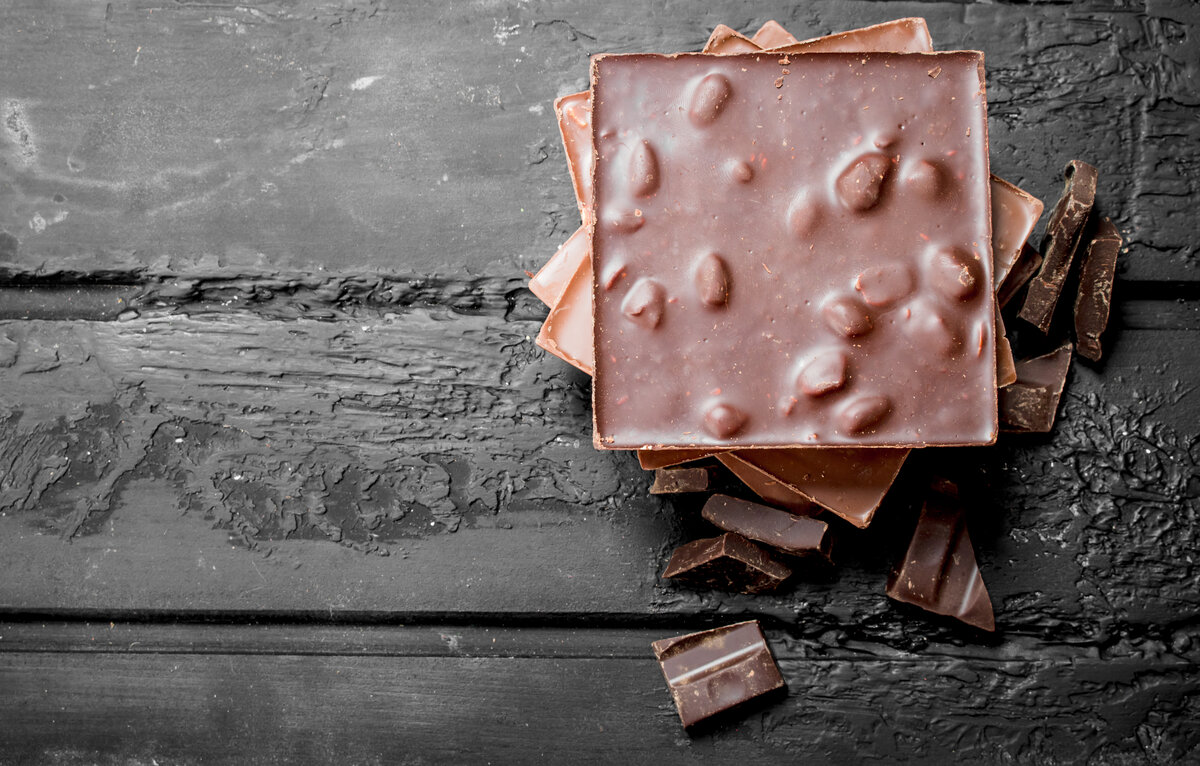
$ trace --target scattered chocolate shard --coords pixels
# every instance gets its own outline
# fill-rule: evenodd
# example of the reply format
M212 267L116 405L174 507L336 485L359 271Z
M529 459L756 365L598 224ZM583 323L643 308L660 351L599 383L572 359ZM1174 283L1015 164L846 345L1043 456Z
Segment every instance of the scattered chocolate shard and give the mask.
M1067 344L1052 352L1036 358L1016 363L1017 381L999 392L999 414L1002 430L1010 432L1037 433L1047 433L1052 429L1070 365L1072 354L1072 346Z
M791 556L822 560L826 563L831 563L831 537L827 523L810 516L798 515L757 503L716 493L706 503L702 511L702 517L722 530L739 534L750 540L764 544Z
M1108 218L1104 218L1098 226L1096 235L1089 244L1081 268L1080 281L1074 310L1077 346L1079 354L1093 361L1099 361L1102 354L1100 338L1107 325L1110 312L1112 290L1117 260L1123 241L1118 231Z
M1030 245L1025 244L1009 272L1003 280L997 293L998 304L1001 308L1005 307L1039 270L1043 260L1041 254Z
M689 727L711 716L734 708L750 700L784 687L784 682L757 621L748 621L714 629L653 642L651 646L659 663L684 727Z
M768 551L735 533L727 533L718 537L699 540L681 546L674 551L663 576L691 585L754 594L774 590L791 576L791 570L774 559Z
M661 468L656 470L654 481L650 489L650 494L678 494L710 491L712 484L712 472L706 467L700 467L674 468Z
M1093 206L1097 183L1097 169L1079 160L1071 160L1064 170L1065 183L1063 192L1051 214L1042 244L1043 260L1040 271L1030 282L1029 289L1019 314L1021 318L1038 328L1043 333L1047 333L1061 292L1066 279L1085 224Z
M995 630L993 610L987 590L979 570L965 521L965 514L955 486L949 482L941 481L929 492L904 558L889 580L886 593L889 597L988 631Z

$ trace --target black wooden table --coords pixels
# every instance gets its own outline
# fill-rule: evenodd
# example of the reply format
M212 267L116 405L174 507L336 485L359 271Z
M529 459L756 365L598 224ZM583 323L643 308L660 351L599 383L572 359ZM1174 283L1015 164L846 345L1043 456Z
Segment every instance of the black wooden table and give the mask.
M0 763L336 762L341 763L863 761L1134 764L1200 761L1200 392L1200 277L1196 247L1200 180L1200 5L1184 0L1095 0L1074 4L675 2L253 2L15 0L0 5L0 466ZM918 458L868 531L844 529L837 574L759 598L678 589L657 579L670 548L703 533L694 503L654 500L633 457L591 449L589 381L532 344L545 310L523 283L578 223L551 101L584 87L591 52L697 50L718 22L749 32L773 17L804 38L911 14L927 17L936 46L986 51L993 171L1052 202L1065 161L1078 156L1101 167L1100 205L1126 236L1105 362L1075 366L1055 433L951 455L988 490L971 510L970 529L998 617L992 638L890 603L882 588L914 522ZM751 617L762 620L789 687L787 697L689 737L682 730L648 644L655 639Z

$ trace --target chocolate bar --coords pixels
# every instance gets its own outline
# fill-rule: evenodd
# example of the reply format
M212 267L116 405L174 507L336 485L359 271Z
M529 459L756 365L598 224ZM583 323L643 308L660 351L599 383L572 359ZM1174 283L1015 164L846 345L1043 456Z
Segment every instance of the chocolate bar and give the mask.
M889 580L886 593L889 597L988 631L995 629L992 605L978 567L956 487L948 482L938 482L928 495L904 558Z
M907 454L907 450L860 450L848 471L836 472L825 485L813 488L817 500L858 526L866 526ZM809 50L860 50L873 45L895 50L930 51L932 46L927 29L922 19L903 19L805 42ZM993 177L991 188L993 196L993 220L999 228L993 231L994 258L1003 263L1008 244L1025 242L1042 209L1041 202L1000 179ZM810 475L772 477L767 460L753 460L760 456L766 458L772 449L741 452L758 464L752 467L739 460L726 460L727 465L755 492L772 503L797 511L811 508L811 498L796 490L810 480ZM639 461L646 470L680 464L713 454L714 450L657 450L639 450ZM587 336L583 336L585 327L580 323L577 334L567 333L566 350L586 359L586 370L591 370L591 297L590 292L563 317L568 320L572 310L588 315ZM591 145L580 120L566 120L560 113L560 126L564 126L564 138L570 156L573 146ZM863 497L853 505L846 504L832 478L845 475L847 486ZM998 333L998 365L1010 357L1002 352L1008 342ZM705 50L711 52L722 35L714 34ZM830 469L820 468L815 475L825 477ZM806 450L806 454L816 457L822 450ZM575 94L576 99L587 99L585 93ZM586 266L589 285L591 278L589 262ZM880 463L879 469L872 469L870 463ZM835 459L832 455L827 464L833 467ZM997 214L997 204L1005 214Z
M681 546L674 551L662 576L694 586L755 594L775 590L792 575L791 570L774 559L767 550L734 533L727 533L717 537L694 541Z
M996 297L1000 307L1005 308L1040 268L1042 261L1042 256L1031 246L1025 244L1020 253L1000 287Z
M1071 160L1064 170L1065 183L1063 193L1052 211L1042 243L1043 259L1039 273L1031 279L1026 297L1018 316L1036 327L1043 333L1048 332L1057 302L1066 279L1085 224L1093 206L1097 183L1097 169L1079 160Z
M689 727L713 715L730 710L754 698L784 688L784 682L757 621L750 621L653 642L652 647L672 695L683 726Z
M1052 352L1036 358L1017 362L1017 382L999 392L999 414L1003 430L1010 432L1047 433L1052 429L1061 396L1070 367L1072 348L1069 343Z
M596 364L593 400L597 444L600 448L836 445L925 446L990 443L995 437L995 364L985 112L979 53L847 54L702 56L614 55L593 58L593 124L596 152L593 258ZM938 132L936 147L923 145L926 131ZM796 178L827 179L797 188ZM689 108L676 112L668 106L682 98Z
M1097 227L1097 233L1088 246L1081 268L1079 286L1074 310L1077 348L1080 355L1097 362L1102 354L1100 338L1108 323L1116 263L1122 244L1122 237L1109 219L1104 218Z
M750 540L758 542L792 556L823 559L827 563L831 563L831 538L828 525L824 521L808 516L797 515L756 503L716 493L707 501L702 511L703 518L724 531L737 533Z
M656 470L654 480L650 490L650 494L676 494L708 491L712 484L712 473L707 467L691 467L689 468L669 468Z

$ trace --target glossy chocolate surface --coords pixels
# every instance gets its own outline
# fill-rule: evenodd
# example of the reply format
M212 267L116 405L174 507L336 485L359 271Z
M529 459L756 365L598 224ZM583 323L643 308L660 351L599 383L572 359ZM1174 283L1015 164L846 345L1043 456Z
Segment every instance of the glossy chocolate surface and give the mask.
M751 699L783 687L784 682L757 621L749 621L682 636L655 641L652 645L684 726L690 726L708 717L733 708Z
M721 456L726 465L736 461L764 476L774 478L809 502L829 510L857 527L867 527L910 453L907 449L849 448L826 449L780 449L740 450Z
M938 483L929 493L904 558L889 580L887 595L896 600L914 605L937 614L953 617L967 624L989 631L995 630L993 608L978 566L965 521L965 514L955 485L944 481Z
M857 54L698 56L602 56L593 60L593 121L597 153L595 188L598 220L593 241L597 364L594 402L599 446L613 448L702 445L775 446L861 444L902 446L988 443L995 438L995 374L985 113L980 55L961 52L944 54Z
M715 493L706 503L702 511L702 517L722 530L737 533L750 540L764 544L789 555L801 557L816 557L830 563L831 538L828 524L810 516L799 515L741 499Z

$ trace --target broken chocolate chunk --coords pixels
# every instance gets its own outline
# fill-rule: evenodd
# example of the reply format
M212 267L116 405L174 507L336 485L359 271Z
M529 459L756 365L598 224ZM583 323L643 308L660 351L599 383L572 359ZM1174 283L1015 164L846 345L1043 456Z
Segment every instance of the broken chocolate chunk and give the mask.
M784 687L784 682L757 621L750 621L653 642L652 647L672 695L683 726L689 727L706 718L736 707L752 699Z
M650 494L676 494L708 491L711 487L712 477L710 470L706 467L689 467L685 468L665 468L656 470L654 481L650 489Z
M830 564L831 537L828 524L816 518L794 514L757 503L716 493L709 499L702 510L702 515L707 521L728 532L734 532L754 541L764 544L789 555L808 558L819 558Z
M1117 258L1122 244L1122 237L1109 219L1105 218L1099 224L1096 235L1089 244L1081 267L1080 280L1074 312L1078 353L1093 361L1098 361L1103 353L1099 338L1107 326L1110 311L1112 290Z
M1047 433L1052 429L1070 365L1072 350L1071 344L1066 344L1055 351L1037 358L1021 361L1016 364L1017 382L1000 390L999 413L1002 430L1010 432Z
M718 537L695 541L676 548L662 576L692 585L753 594L774 590L791 576L791 570L774 559L768 551L735 533L727 533Z
M992 605L975 559L975 555L965 522L965 513L956 488L951 482L941 481L929 492L904 558L890 579L886 590L889 597L988 631L995 629Z
M1052 317L1067 276L1085 224L1093 206L1097 183L1097 169L1077 159L1068 163L1064 172L1065 182L1064 190L1050 216L1042 245L1043 259L1040 272L1032 279L1019 316L1046 334L1049 330Z
M1042 256L1037 250L1027 244L1025 244L1009 272L1003 280L997 293L997 304L1002 308L1006 306L1039 270L1042 263Z

